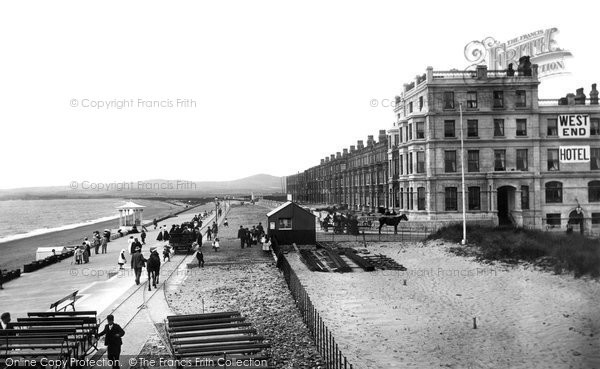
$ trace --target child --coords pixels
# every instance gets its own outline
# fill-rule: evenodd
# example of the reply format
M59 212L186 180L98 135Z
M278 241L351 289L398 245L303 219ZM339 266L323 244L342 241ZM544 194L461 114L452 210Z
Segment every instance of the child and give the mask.
M170 262L170 247L169 245L165 245L163 249L163 262L166 262L167 258Z
M122 250L119 256L118 261L120 271L122 268L123 270L123 265L126 263L125 250L126 249L122 249Z
M199 267L204 267L204 259L202 251L199 247L198 250L196 254L196 257L198 261Z
M218 251L220 247L219 238L215 238L215 240L214 240L212 245L214 250L217 251Z

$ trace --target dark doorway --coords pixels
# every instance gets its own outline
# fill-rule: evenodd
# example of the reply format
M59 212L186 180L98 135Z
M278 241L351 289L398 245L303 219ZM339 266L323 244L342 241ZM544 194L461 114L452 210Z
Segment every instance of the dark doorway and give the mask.
M568 225L571 225L572 229L577 232L578 230L582 235L584 232L584 215L582 210L578 210L573 210L569 215Z
M514 208L515 187L510 186L504 186L497 189L497 198L498 218L500 226L510 226L515 225L510 213Z

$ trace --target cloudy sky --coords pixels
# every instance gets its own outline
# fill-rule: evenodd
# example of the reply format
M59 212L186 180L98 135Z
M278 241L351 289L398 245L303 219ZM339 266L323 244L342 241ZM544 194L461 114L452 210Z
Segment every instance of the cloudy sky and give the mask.
M540 29L557 27L560 31L556 38L558 45L574 53L565 66L572 74L544 80L540 88L541 97L556 98L583 86L588 94L591 83L600 82L597 41L597 14L589 10L593 3L578 2L573 6L555 7L543 2L504 1L488 8L480 2L415 2L385 1L340 2L232 1L177 2L127 1L7 1L0 3L0 120L2 127L0 188L52 185L67 185L72 181L123 181L151 179L229 180L259 173L288 175L319 163L319 159L391 126L394 117L391 108L370 106L372 98L382 102L400 93L403 84L411 81L429 65L437 69L465 68L464 46L470 41L492 36L501 42Z

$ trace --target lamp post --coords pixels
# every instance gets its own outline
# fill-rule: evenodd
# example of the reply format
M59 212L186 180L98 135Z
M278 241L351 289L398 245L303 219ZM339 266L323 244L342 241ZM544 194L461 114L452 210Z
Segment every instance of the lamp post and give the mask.
M460 123L460 131L461 153L461 171L462 193L462 206L463 228L463 238L461 242L462 245L465 245L467 241L466 230L466 211L465 186L464 163L464 151L463 128L462 103L459 103Z
M215 197L215 222L217 225L218 221L218 197Z

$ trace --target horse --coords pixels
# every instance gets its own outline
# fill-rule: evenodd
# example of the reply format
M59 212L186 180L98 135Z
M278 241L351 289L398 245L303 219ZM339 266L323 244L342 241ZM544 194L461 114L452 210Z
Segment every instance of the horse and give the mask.
M400 214L402 215L390 216L384 216L379 218L379 234L381 233L381 229L384 225L393 226L394 228L394 234L397 234L397 227L400 222L400 221L405 220L403 221L408 221L408 217L404 214Z
M147 267L146 267L148 275L148 290L151 291L151 285L157 288L157 284L159 283L159 276L161 261L160 263L160 258L157 251L155 250L151 252L151 253L149 258L147 262Z

